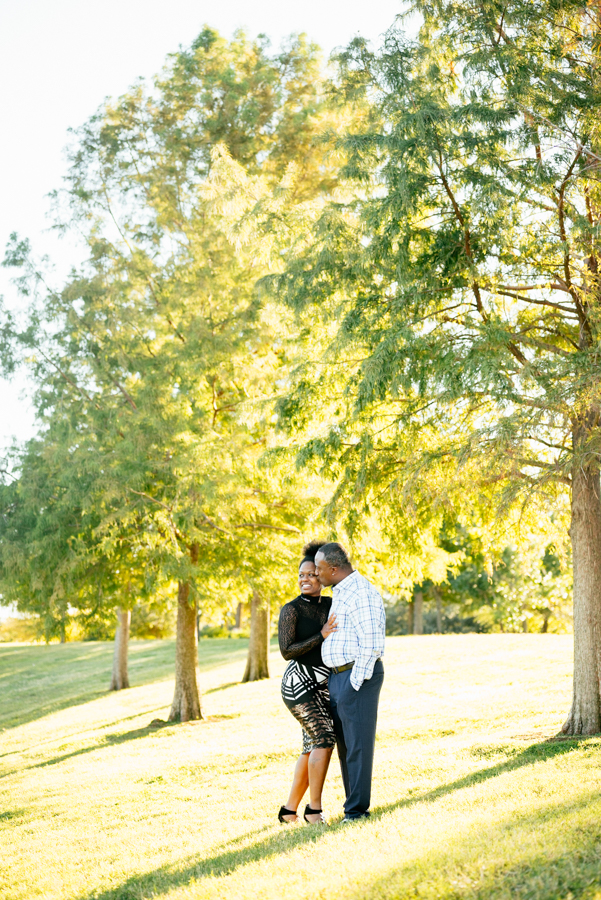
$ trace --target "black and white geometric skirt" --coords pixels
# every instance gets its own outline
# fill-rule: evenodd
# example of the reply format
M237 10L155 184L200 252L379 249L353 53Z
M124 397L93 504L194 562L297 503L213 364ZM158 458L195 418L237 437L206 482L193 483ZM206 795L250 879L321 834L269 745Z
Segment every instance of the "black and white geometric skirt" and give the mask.
M336 740L331 712L327 678L330 671L324 666L305 666L297 660L292 660L287 667L282 679L282 696L285 704L303 728L303 754L309 753L314 749L335 747Z

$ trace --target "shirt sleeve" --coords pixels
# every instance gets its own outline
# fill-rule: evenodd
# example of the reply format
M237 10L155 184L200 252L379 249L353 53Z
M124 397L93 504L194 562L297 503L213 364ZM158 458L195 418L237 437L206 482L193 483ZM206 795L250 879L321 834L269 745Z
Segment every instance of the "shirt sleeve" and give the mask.
M385 615L382 599L376 591L370 592L358 592L349 614L350 620L355 630L359 645L359 653L352 670L350 681L353 688L358 691L365 680L371 679L376 660L383 655L385 634Z
M301 657L309 651L323 642L323 637L320 631L306 640L298 642L295 641L296 636L297 614L292 604L287 604L281 609L278 626L278 633L280 652L285 660L289 660Z

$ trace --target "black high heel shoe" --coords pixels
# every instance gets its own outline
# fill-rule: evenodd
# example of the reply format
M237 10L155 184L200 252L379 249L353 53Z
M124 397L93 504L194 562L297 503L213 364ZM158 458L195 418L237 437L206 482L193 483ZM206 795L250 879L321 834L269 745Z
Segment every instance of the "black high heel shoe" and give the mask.
M278 816L279 822L285 824L293 824L293 822L288 821L283 817L286 815L293 815L298 817L296 811L290 810L283 806L279 810Z
M308 824L313 824L326 825L325 817L323 815L323 809L312 809L308 803L305 808L304 815L303 817ZM306 815L319 815L320 819L315 823L309 821Z

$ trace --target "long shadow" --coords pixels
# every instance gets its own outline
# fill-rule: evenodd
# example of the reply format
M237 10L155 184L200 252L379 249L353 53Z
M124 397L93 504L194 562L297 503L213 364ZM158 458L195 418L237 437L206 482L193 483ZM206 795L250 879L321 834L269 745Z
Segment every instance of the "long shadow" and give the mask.
M113 646L109 641L65 644L0 647L0 728L8 729L31 722L63 709L79 706L107 695L112 665ZM129 660L130 681L133 687L148 685L172 678L174 673L175 645L173 640L131 641ZM199 643L199 665L201 672L217 666L242 660L247 652L248 640L211 639Z
M158 732L171 732L182 727L178 722L161 722L157 724L151 723L145 726L123 733L107 735L100 741L28 766L21 767L1 774L0 780L15 774L47 767L59 764L69 759L145 737ZM253 760L258 761L264 759L263 753L252 756L246 755L243 761L239 763L240 769L245 771L253 765ZM220 715L193 723L198 727L202 727L214 721L232 718L236 716ZM285 752L277 755L288 758L289 753ZM229 770L233 772L233 767L229 765Z
M124 733L113 735L107 735L101 740L95 743L44 761L3 773L0 777L2 779L18 773L47 767L58 764L72 758L119 744L145 737L158 731L169 730L180 727L178 723L162 723L158 725L150 724ZM129 718L139 718L135 716Z
M541 809L529 815L498 821L480 834L480 845L474 848L473 839L445 851L438 847L425 854L362 884L360 889L346 895L347 900L367 900L371 897L416 897L461 900L504 900L508 897L531 898L538 900L559 900L563 898L594 900L600 896L598 890L601 880L601 824L597 822L584 830L579 822L570 822L569 817L586 809L601 796L599 790L573 801L545 807L544 822L561 820L562 846L552 851L547 846L525 843L519 838L525 831L534 832L541 823ZM495 858L494 848L498 846L498 841L509 834L512 838L511 843L515 857ZM492 848L491 862L486 859L486 851L481 847ZM441 873L446 884L441 888Z
M247 862L262 860L289 852L297 847L320 841L329 829L294 828L281 831L249 846L238 848L231 846L240 842L239 838L227 844L224 851L206 859L189 858L180 862L177 866L166 866L132 877L122 884L103 892L84 895L78 900L140 900L147 897L157 897L186 884L193 879L228 875ZM433 802L439 798L475 784L483 782L500 775L571 751L578 745L578 741L536 743L510 759L491 767L474 772L461 778L422 794L403 798L375 809L372 814L372 819L379 819L384 815L399 808L408 807L424 802Z

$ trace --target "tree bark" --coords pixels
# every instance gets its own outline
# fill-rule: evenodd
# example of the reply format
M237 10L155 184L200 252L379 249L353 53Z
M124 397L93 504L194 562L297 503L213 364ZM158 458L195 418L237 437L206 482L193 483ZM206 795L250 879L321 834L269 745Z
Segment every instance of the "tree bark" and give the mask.
M578 450L585 440L585 434L576 432L574 437L575 459L572 476L572 493L570 534L573 554L574 596L574 672L572 709L562 729L565 734L573 735L598 733L601 729L601 702L600 685L601 663L601 510L599 465L597 461L585 465L579 457Z
M112 675L110 686L110 690L122 690L130 687L128 675L128 649L129 633L131 618L131 611L117 608L116 612L117 618L117 629L115 634Z
M199 687L198 648L197 627L197 603L190 603L190 582L178 582L178 602L174 696L168 720L178 722L203 719ZM194 564L198 558L198 547L194 545L191 552L191 559Z
M242 615L242 604L243 603L239 602L236 609L235 618L235 629L241 629Z
M423 591L417 591L414 596L413 623L413 634L418 635L423 635Z
M414 612L414 607L415 605L413 599L408 601L407 622L407 635L413 634Z
M443 630L442 617L442 603L439 590L434 586L433 590L436 606L436 625L438 634L442 634Z
M249 649L246 666L242 683L269 678L268 656L269 642L269 609L268 605L255 589L251 604L251 619Z

